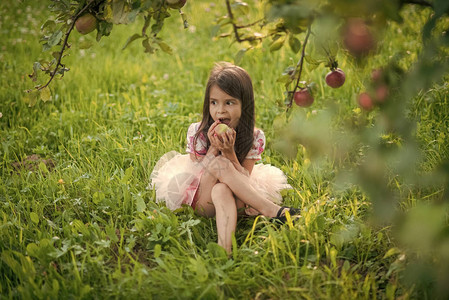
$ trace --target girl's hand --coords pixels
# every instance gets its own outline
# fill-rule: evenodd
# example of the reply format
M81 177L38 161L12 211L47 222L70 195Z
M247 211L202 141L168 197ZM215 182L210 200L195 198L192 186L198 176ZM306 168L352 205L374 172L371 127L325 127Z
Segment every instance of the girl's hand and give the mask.
M234 148L236 136L236 132L233 128L229 128L224 134L220 135L220 139L218 139L219 146L219 150L223 153L227 153L231 154L235 151Z
M219 121L215 121L210 127L208 131L207 135L211 144L209 150L213 152L215 156L218 155L218 151L220 151L220 141L215 133L215 129L218 124L220 124L220 122Z

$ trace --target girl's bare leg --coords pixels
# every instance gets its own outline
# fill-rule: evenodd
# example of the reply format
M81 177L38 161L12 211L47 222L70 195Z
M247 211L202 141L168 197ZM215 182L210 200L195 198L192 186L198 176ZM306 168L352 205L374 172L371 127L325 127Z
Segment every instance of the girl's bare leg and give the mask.
M199 187L197 191L197 201L195 207L195 211L200 215L207 217L211 217L215 216L215 208L212 201L211 196L212 189L218 181L216 177L212 173L207 171L207 167L215 158L215 156L209 157L211 156L207 156L201 161L204 166L205 170L201 177Z
M218 179L221 183L225 183L236 196L237 197L246 204L254 208L263 215L269 217L275 217L280 208L280 206L263 197L250 185L248 177L238 172L229 160L223 157L218 156L208 165L204 174L209 173L214 177Z
M239 199L234 196L234 198L236 198L236 202L237 212L238 215L246 215L245 211L246 207L244 202Z
M221 246L229 253L231 252L232 240L232 233L235 232L237 219L237 210L236 201L232 192L226 184L222 183L216 183L212 189L211 196L213 204L215 208L216 216L216 220L218 239L218 244Z

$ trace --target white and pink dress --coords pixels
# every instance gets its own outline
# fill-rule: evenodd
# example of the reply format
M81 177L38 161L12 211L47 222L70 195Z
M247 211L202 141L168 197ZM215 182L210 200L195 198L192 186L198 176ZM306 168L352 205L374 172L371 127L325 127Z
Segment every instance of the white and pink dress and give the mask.
M204 168L200 161L192 161L190 157L190 153L195 153L198 155L206 155L207 151L206 137L202 133L198 139L196 145L196 149L194 149L194 137L199 128L200 122L190 124L187 134L187 145L186 152L189 154L181 154L175 151L171 151L163 155L156 164L150 177L150 188L155 189L156 195L156 202L164 202L169 209L174 210L179 208L184 204L195 207L196 200L196 195ZM291 188L284 173L278 168L268 164L256 163L250 176L250 184L258 191L272 201L278 204L282 202L281 190ZM260 129L255 129L254 134L253 145L245 159L250 159L261 160L261 154L264 150L265 146L265 137L264 132Z

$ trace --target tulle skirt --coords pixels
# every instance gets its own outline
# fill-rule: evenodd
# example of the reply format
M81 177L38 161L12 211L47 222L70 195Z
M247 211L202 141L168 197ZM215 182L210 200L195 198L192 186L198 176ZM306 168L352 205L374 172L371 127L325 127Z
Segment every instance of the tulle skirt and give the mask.
M150 188L155 189L156 195L156 203L164 202L169 209L174 210L179 208L184 204L192 206L195 204L195 198L204 169L203 165L199 162L192 161L189 154L181 154L175 151L171 151L163 155L159 160L155 166L150 177ZM270 200L278 204L282 202L281 190L291 188L284 173L278 168L268 164L259 164L255 165L250 176L250 183L257 191Z

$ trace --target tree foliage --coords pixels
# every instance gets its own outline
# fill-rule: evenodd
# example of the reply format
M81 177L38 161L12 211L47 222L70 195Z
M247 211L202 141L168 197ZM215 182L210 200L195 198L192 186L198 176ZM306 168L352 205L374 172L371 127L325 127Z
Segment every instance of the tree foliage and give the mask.
M57 76L62 77L69 69L62 61L70 47L69 40L70 35L76 26L78 20L88 14L95 18L96 41L100 41L104 36L109 36L114 26L121 24L125 25L135 22L137 18L143 18L143 24L141 32L131 35L125 43L123 49L136 40L141 40L145 53L153 53L159 49L168 53L172 53L172 49L158 34L164 26L165 19L171 16L170 10L178 10L182 17L185 27L189 26L185 17L180 8L186 2L181 0L148 0L144 1L138 0L53 0L49 8L51 14L49 18L41 27L42 35L41 41L43 45L43 52L51 51L51 59L34 62L33 71L29 76L35 83L38 79L38 74L42 72L50 77L45 84L39 84L27 91L30 105L34 105L39 98L44 102L50 99L49 83ZM83 35L85 33L78 29Z

